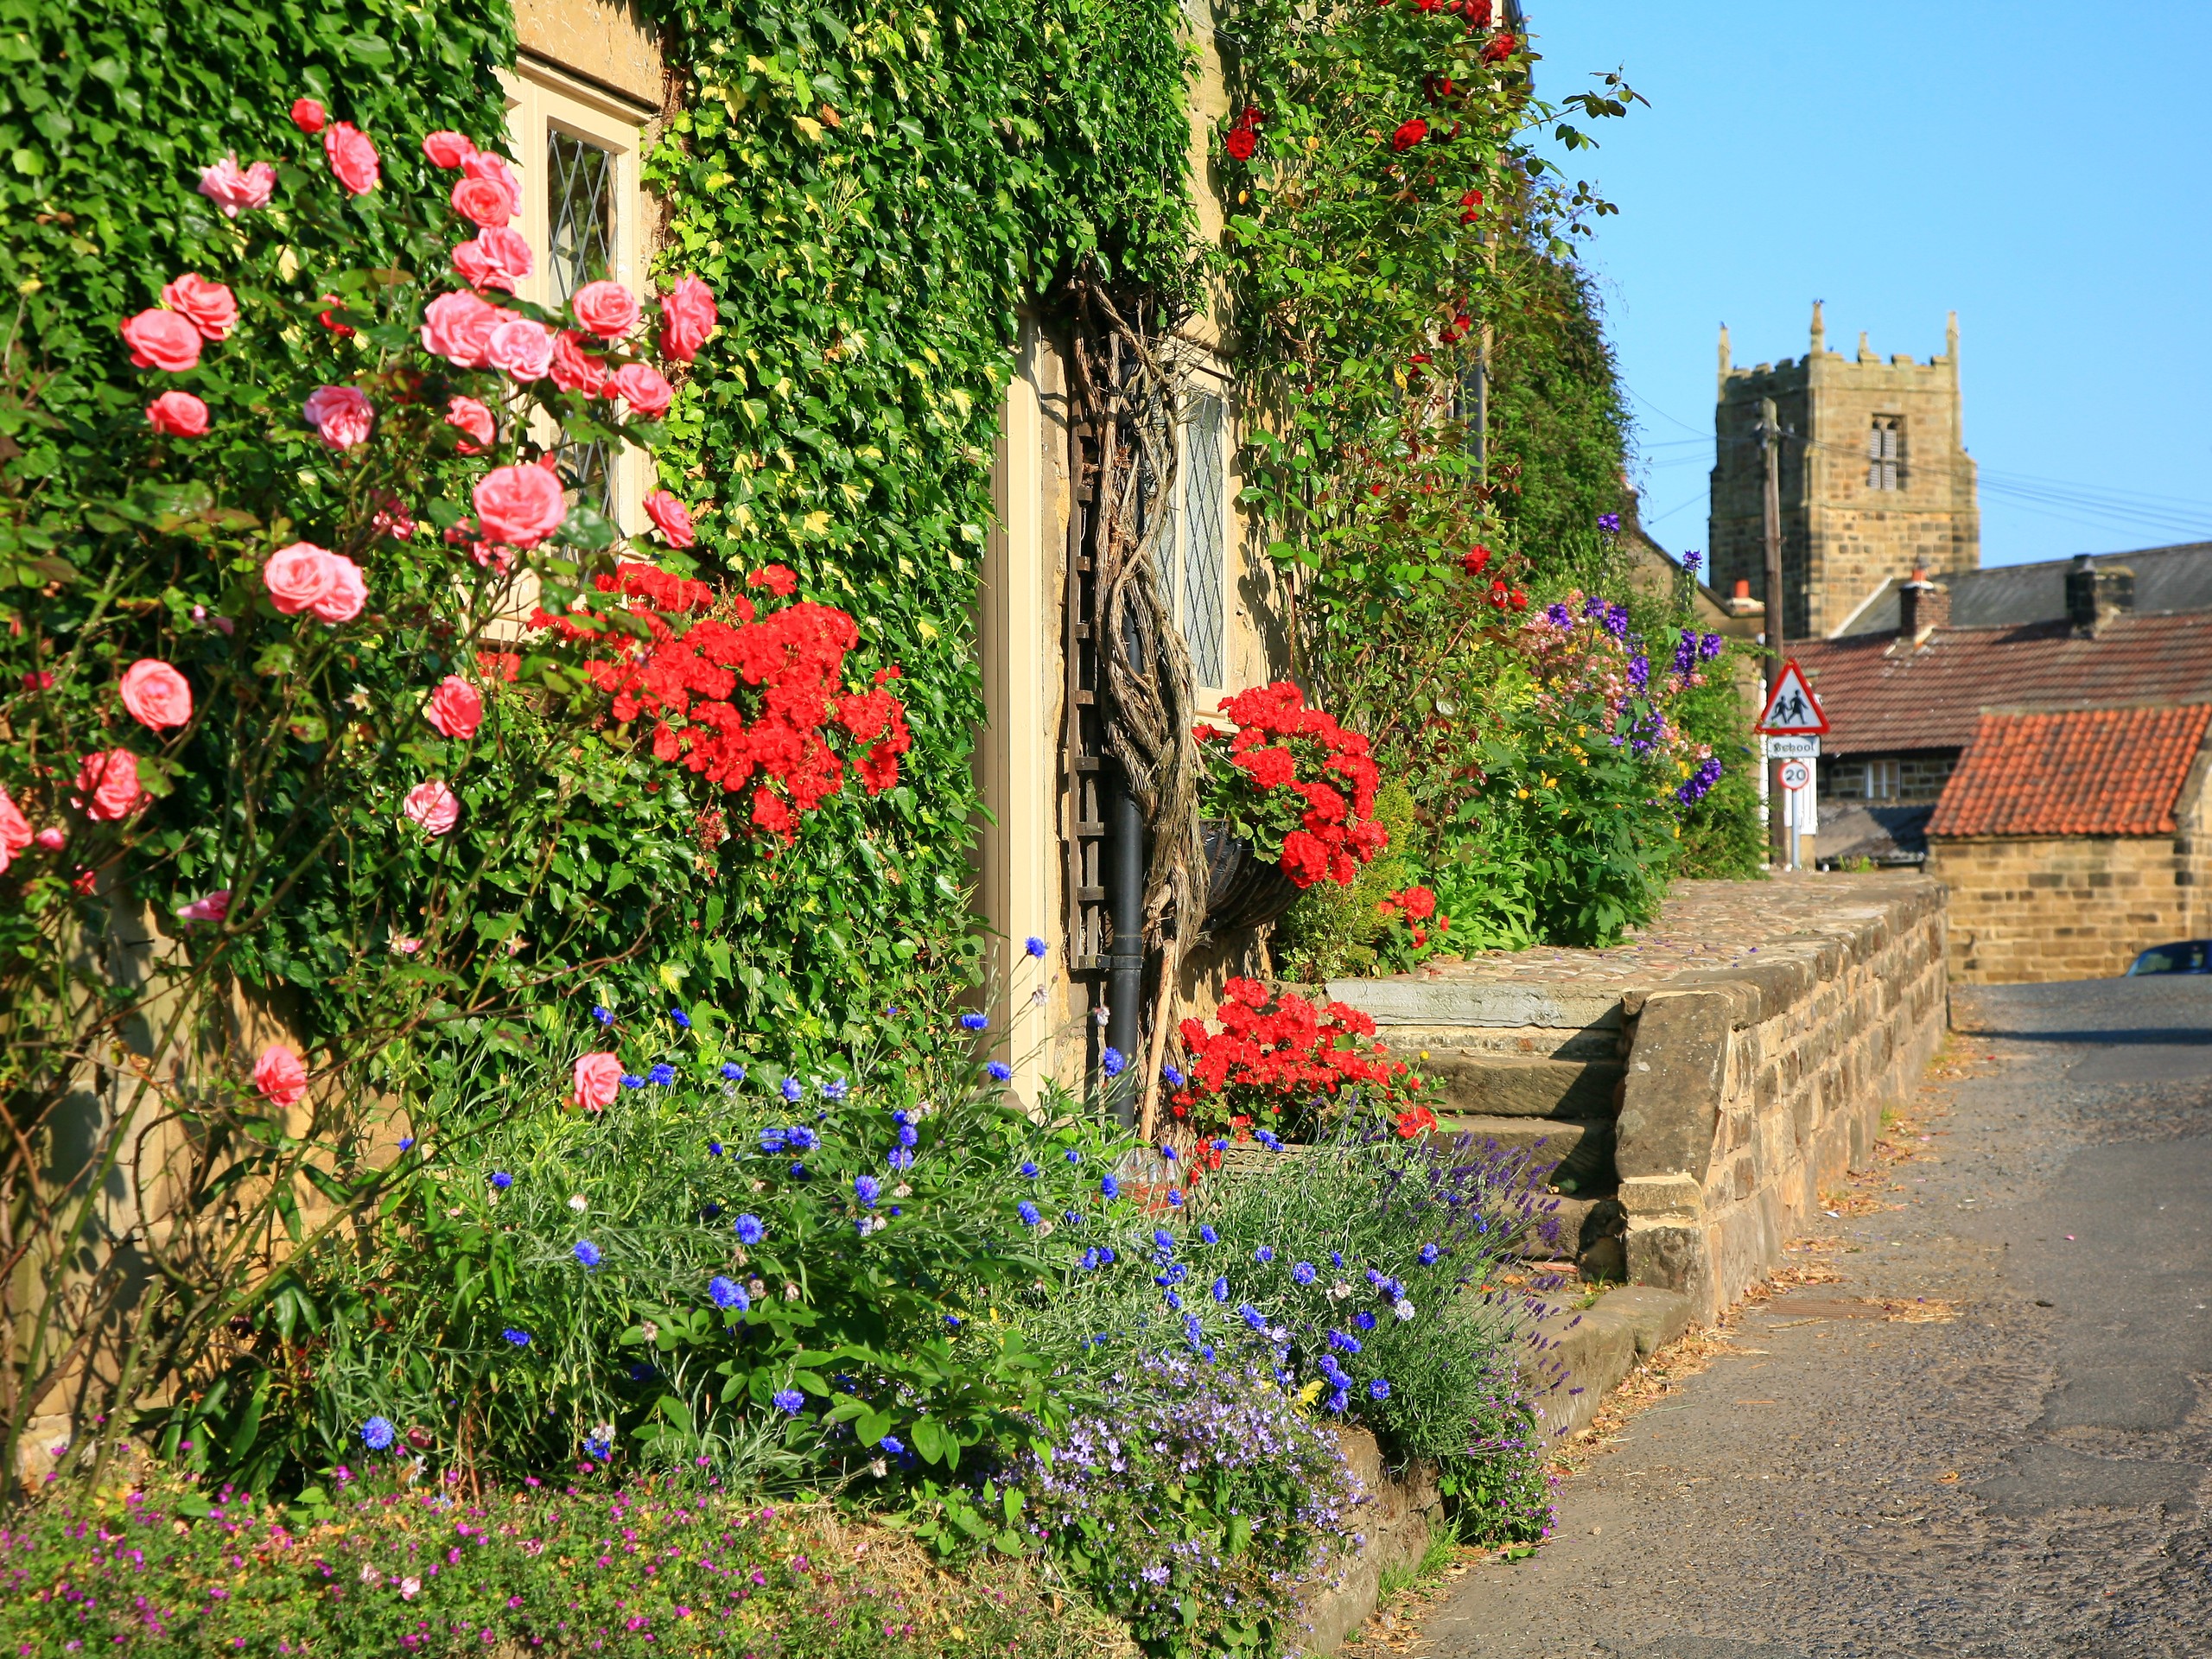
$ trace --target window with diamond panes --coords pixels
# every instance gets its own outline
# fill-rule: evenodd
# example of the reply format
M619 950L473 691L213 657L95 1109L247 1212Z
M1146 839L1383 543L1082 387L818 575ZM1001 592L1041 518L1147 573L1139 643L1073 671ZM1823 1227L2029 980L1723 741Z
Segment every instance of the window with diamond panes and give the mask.
M1188 402L1182 461L1182 559L1176 597L1179 621L1192 658L1194 676L1200 686L1218 687L1224 685L1224 571L1227 538L1224 439L1226 412L1222 398L1202 393Z
M549 131L547 163L549 270L553 306L563 308L577 289L608 276L614 239L613 200L617 175L614 153L583 139L554 129ZM560 458L576 482L580 496L594 499L611 517L615 511L612 457L607 442L563 443Z

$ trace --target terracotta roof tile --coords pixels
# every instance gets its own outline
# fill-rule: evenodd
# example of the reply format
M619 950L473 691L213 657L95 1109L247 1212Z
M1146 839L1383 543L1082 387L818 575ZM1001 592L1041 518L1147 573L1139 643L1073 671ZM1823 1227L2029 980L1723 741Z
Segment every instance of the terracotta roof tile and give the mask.
M1994 706L2106 707L2126 703L2170 704L2212 700L2212 611L2163 615L2123 615L2109 621L2094 638L2076 637L2064 623L2017 627L1936 629L1920 646L1897 645L1893 636L1859 636L1793 646L1832 726L1821 746L1824 756L1963 748L1974 736L1982 710Z
M2170 836L2176 829L2175 807L2212 718L2212 703L2182 706L1983 715L1928 825L1929 836Z

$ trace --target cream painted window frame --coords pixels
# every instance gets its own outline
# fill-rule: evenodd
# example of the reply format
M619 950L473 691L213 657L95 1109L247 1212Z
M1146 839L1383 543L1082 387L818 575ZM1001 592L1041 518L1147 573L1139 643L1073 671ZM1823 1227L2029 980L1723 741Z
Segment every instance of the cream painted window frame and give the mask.
M1237 451L1235 381L1210 357L1194 367L1186 385L1185 397L1192 402L1201 395L1217 401L1221 412L1218 440L1221 531L1218 587L1220 684L1197 683L1192 688L1203 709L1230 694L1237 677L1234 601L1238 542L1232 461ZM1181 630L1189 604L1186 586L1191 577L1192 524L1186 507L1191 445L1197 422L1179 417L1175 423L1179 464L1173 512L1173 562L1170 600L1177 626Z
M557 130L603 149L612 154L613 219L609 276L644 300L648 256L640 164L653 111L534 56L523 54L514 72L500 72L506 96L510 147L523 190L524 209L518 227L532 249L533 273L519 296L549 308L552 303L547 156L550 134ZM614 465L615 518L626 533L641 533L647 525L641 502L652 486L648 457L634 446L625 445Z

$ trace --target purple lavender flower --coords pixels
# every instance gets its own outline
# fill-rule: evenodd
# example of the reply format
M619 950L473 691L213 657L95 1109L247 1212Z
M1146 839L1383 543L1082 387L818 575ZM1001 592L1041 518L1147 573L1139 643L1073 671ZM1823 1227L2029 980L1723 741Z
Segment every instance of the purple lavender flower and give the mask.
M1702 554L1698 550L1685 551L1681 558L1681 566L1686 575L1694 577L1702 563Z

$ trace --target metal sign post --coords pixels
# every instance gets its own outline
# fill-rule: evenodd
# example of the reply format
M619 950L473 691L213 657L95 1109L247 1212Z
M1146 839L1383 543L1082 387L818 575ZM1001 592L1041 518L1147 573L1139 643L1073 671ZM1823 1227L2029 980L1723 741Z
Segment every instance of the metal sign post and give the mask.
M1790 759L1783 762L1779 769L1780 783L1786 792L1784 815L1788 829L1788 870L1796 871L1801 868L1800 841L1803 793L1813 782L1812 763L1804 759Z

